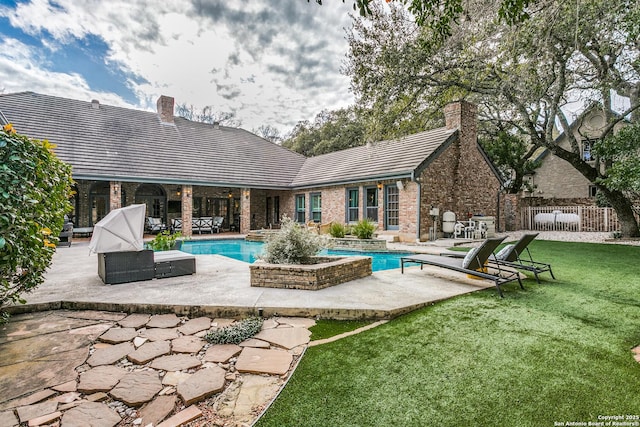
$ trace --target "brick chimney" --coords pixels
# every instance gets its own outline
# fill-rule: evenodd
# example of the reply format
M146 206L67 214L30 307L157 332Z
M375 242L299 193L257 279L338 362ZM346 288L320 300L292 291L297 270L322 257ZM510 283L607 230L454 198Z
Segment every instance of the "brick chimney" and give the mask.
M174 123L174 98L169 96L161 95L157 102L157 112L160 117L162 122L167 123Z

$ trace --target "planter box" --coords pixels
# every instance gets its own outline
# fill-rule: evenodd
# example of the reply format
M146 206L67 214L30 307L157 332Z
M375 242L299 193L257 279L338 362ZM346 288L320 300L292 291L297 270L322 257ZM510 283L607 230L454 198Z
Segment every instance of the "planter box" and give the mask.
M316 264L296 265L286 264L270 264L260 261L250 265L251 281L251 287L265 287L291 289L316 290L332 286L371 275L372 271L372 257L354 256L347 257L315 257Z
M386 240L374 239L341 238L332 238L328 240L329 249L340 250L350 250L367 252L376 251L387 251L387 244Z

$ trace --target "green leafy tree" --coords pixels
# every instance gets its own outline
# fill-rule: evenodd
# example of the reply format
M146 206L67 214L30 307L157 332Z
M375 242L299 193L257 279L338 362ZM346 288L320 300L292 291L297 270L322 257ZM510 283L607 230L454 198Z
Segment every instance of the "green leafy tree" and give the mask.
M582 0L578 3L555 0L544 1L544 7L527 9L528 18L516 27L495 20L503 1L467 0L464 13L452 27L450 36L438 41L438 32L429 26L419 26L402 5L391 3L389 8L370 3L371 14L366 18L356 18L349 36L350 49L345 71L352 78L352 87L360 104L371 108L374 116L386 119L385 127L392 128L403 119L402 114L427 115L451 100L463 98L479 104L481 122L490 122L492 127L518 136L533 148L544 147L567 162L590 181L595 183L617 212L625 236L640 235L628 194L608 185L607 177L613 163L596 158L595 162L586 162L581 158L580 143L570 130L571 106L580 103L587 105L597 104L605 112L606 122L603 128L603 137L610 136L621 120L639 109L638 86L640 79L640 43L637 36L640 32L640 3L633 1ZM612 109L615 92L628 94L631 106L618 114ZM555 143L558 129L565 132L570 142L569 149Z
M324 110L317 115L313 123L306 121L298 123L289 136L282 144L286 148L309 157L354 147L365 144L365 125L354 108L331 111Z
M71 167L57 158L53 152L54 146L46 141L39 141L17 134L9 123L0 130L0 302L0 320L6 320L8 316L5 310L7 306L17 303L25 303L22 295L31 291L44 281L43 275L50 264L56 247L57 237L62 229L65 213L69 212L71 207L68 199L71 194Z

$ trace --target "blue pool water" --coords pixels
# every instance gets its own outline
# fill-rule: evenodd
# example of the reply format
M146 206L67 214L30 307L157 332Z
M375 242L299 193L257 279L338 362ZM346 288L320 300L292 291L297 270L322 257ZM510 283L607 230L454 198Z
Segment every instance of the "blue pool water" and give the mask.
M262 242L252 242L239 239L223 239L219 240L195 240L183 242L181 250L190 253L200 255L214 254L226 256L231 258L249 263L253 263L262 252L264 245ZM319 254L324 255L334 255L347 256L360 255L372 257L372 270L377 271L400 268L400 258L411 254L406 252L366 252L348 251L324 250Z

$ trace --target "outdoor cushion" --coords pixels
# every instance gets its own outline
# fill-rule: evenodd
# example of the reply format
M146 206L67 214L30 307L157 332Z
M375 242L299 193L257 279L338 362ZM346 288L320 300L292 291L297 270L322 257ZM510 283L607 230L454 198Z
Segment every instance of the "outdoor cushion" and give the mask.
M468 268L471 263L475 258L480 248L481 247L477 247L472 249L466 254L466 255L463 261L462 266L464 268Z
M494 257L498 260L502 260L506 259L506 258L511 251L514 246L513 244L508 244L498 252Z

